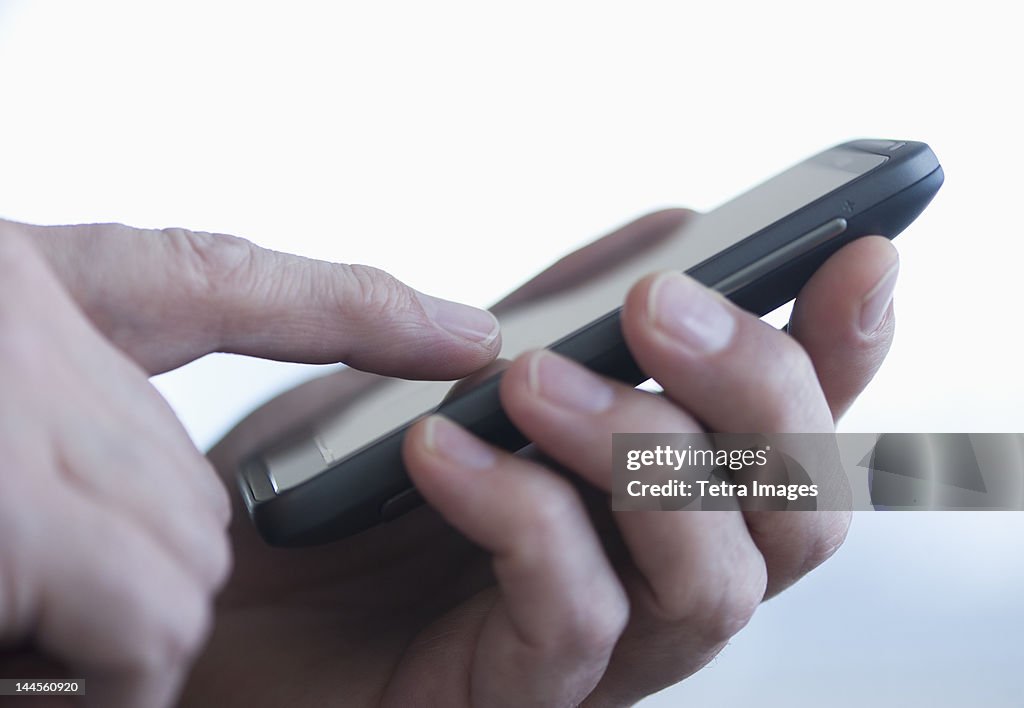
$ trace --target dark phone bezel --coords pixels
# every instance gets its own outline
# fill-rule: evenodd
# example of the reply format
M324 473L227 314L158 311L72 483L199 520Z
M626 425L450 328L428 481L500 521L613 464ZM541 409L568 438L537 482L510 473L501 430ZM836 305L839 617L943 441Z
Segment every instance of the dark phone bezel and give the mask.
M893 239L922 212L942 184L943 171L928 145L913 141L859 140L838 145L818 154L822 157L835 150L852 150L888 157L886 161L827 194L803 206L685 272L710 288L726 281L729 276L768 258L826 223L842 220L846 229L762 273L752 281L722 293L739 306L761 316L794 298L816 269L835 251L858 237L876 233ZM281 546L303 546L327 542L357 533L399 515L417 504L418 496L407 477L401 455L401 442L412 420L360 449L305 482L277 494L270 486L266 467L259 453L245 460L239 472L239 484L248 510L259 532L268 543ZM619 323L620 307L547 347L604 375L635 385L649 378L640 371L625 345ZM499 373L465 393L443 403L434 409L486 440L507 450L516 450L528 443L502 411L498 393Z

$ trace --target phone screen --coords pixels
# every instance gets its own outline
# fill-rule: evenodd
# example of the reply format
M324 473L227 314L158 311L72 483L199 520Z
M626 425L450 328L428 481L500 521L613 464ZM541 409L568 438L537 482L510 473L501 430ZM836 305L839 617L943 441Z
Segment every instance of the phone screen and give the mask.
M686 271L793 212L881 165L888 157L838 147L807 159L708 213L689 219L678 231L622 260L613 267L569 289L511 309L500 316L502 335L501 357L511 359L526 350L545 347L621 306L630 287L647 273L667 269ZM396 379L385 383L348 408L313 425L309 440L268 449L263 456L271 485L277 494L308 480L368 444L439 405L454 384L450 382L415 382Z

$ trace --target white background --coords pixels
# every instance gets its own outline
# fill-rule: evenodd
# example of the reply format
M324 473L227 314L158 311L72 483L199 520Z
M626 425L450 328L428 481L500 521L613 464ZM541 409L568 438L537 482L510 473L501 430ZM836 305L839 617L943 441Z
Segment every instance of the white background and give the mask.
M1021 373L1022 236L1017 206L1022 162L1021 48L1012 3L680 3L520 2L516 3L0 2L0 216L34 222L120 221L142 226L176 225L241 234L265 246L326 259L376 264L428 292L485 306L559 255L646 211L672 204L707 209L806 155L855 136L926 140L940 156L948 181L931 207L900 239L899 335L884 369L844 422L844 429L862 431L1024 431L1024 377ZM1020 705L1024 525L1020 514L863 514L858 515L848 544L831 563L767 606L710 668L649 701L650 706L675 705ZM156 380L198 443L206 446L257 402L318 370L218 354Z

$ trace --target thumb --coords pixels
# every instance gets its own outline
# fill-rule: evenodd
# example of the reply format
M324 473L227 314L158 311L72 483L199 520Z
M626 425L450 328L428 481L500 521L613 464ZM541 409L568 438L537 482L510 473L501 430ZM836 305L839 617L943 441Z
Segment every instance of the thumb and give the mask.
M422 294L382 271L367 266L330 263L267 250L237 237L178 229L142 230L116 224L46 227L0 222L0 238L8 228L28 233L87 316L113 342L152 373L169 370L214 350L309 364L343 362L355 368L406 378L449 379L463 376L491 362L500 348L498 321L489 312Z

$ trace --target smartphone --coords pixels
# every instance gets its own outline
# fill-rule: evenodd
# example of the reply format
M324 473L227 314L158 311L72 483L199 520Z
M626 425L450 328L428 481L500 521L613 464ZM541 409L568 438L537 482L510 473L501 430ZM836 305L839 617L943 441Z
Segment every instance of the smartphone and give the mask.
M869 233L894 238L921 213L943 183L943 171L931 149L925 143L893 140L858 140L834 146L787 169L714 210L691 219L669 237L645 247L594 278L502 314L502 357L511 358L530 348L547 347L604 375L636 386L648 379L630 355L620 328L621 305L629 288L647 272L677 268L760 317L793 299L815 270L842 245ZM406 429L426 413L438 411L490 443L513 452L529 444L503 412L498 395L500 373L446 399L453 382L388 381L337 414L314 420L242 461L238 474L239 486L252 519L266 542L281 546L313 545L343 538L398 517L421 502L404 469L400 448Z

